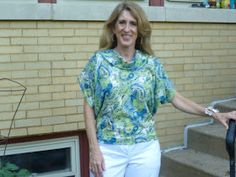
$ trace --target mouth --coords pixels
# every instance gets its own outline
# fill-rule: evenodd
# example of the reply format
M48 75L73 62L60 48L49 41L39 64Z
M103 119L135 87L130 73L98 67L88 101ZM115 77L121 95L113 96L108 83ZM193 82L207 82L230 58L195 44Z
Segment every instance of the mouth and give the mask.
M124 34L123 36L122 34L122 38L124 41L128 41L133 37L130 35Z

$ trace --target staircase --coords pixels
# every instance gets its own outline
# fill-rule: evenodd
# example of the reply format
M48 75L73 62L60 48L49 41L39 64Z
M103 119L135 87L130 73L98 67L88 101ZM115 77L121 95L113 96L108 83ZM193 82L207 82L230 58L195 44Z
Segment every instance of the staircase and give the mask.
M225 135L226 131L222 125L216 124L205 126L202 127L194 128L189 130L188 143L188 148L183 150L178 150L169 152L162 155L162 161L161 176L166 177L229 177L229 166L228 157L227 153L225 149Z
M229 165L228 154L225 148L225 140L226 130L222 125L218 123L213 123L215 124L194 128L188 129L188 144L186 149L178 150L173 151L162 154L162 161L161 172L160 177L229 177ZM236 110L236 101L233 101L233 104L229 103L217 106L219 109L228 111L232 109ZM226 105L230 105L231 109L230 108Z

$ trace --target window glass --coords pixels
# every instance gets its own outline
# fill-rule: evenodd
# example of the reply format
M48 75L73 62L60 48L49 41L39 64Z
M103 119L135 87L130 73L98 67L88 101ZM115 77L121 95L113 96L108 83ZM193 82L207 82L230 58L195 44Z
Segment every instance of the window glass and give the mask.
M26 153L10 155L6 156L5 159L6 161L17 165L18 167L27 169L28 170L32 173L36 173L38 174L42 173L46 173L54 171L62 171L64 172L71 171L71 169L70 148L64 148L62 149L58 149L43 151Z

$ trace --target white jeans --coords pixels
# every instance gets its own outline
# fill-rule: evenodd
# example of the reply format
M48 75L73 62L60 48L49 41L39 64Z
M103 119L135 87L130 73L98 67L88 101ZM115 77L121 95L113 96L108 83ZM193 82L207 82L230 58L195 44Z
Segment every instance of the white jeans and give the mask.
M113 145L101 144L100 147L101 151L102 151L105 162L105 170L102 177L158 177L159 175L161 159L161 154L159 142L158 140L153 141L131 145ZM90 171L90 177L93 177L92 173Z

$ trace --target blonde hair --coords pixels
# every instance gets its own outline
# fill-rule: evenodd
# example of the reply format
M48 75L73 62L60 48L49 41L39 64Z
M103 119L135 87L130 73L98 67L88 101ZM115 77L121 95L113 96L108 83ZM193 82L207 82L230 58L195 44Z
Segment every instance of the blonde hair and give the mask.
M115 26L117 20L122 11L125 10L129 11L133 17L137 20L138 36L135 47L137 49L148 54L152 55L153 53L150 42L151 34L151 27L149 22L145 13L140 6L133 2L129 1L124 1L116 6L109 18L105 23L103 28L103 32L100 38L99 50L100 49L111 49L116 47L117 43L117 41L115 35L113 34L113 30Z

